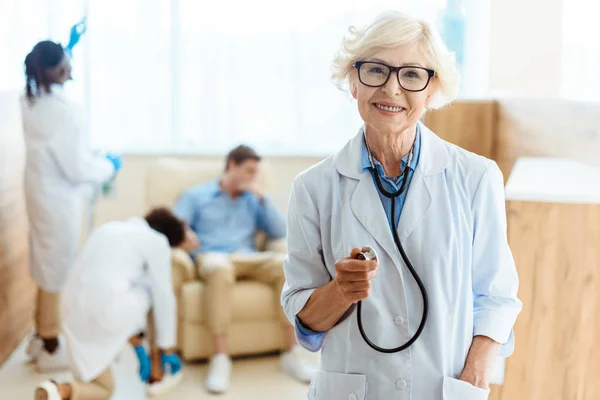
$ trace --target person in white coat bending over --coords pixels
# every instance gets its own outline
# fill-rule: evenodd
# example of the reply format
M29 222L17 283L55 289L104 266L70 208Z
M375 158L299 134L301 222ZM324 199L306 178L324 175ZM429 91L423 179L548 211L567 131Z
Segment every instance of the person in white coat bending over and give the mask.
M293 183L288 212L288 255L284 264L286 280L281 301L288 318L294 323L299 342L309 350L321 351L320 366L311 383L308 399L399 400L487 400L490 377L497 356L508 356L513 350L512 328L523 304L517 297L518 277L507 239L503 176L496 163L442 140L419 121L426 110L449 103L457 94L458 78L454 59L430 24L398 12L386 12L363 29L351 28L333 65L334 79L352 93L364 124L339 152L299 175Z
M176 300L172 289L171 266L171 248L184 245L186 236L185 224L167 209L155 208L143 218L133 218L127 221L109 222L96 229L87 240L70 275L62 297L63 330L67 343L70 366L76 379L72 383L58 384L52 381L42 382L35 391L35 400L108 400L114 392L114 382L110 367L128 342L133 345L140 363L140 378L147 383L150 377L151 361L143 344L141 333L147 329L151 340L155 341L159 349L162 369L171 374L177 374L181 368L181 361L175 353L177 322Z
M79 108L64 95L63 86L71 77L71 68L68 57L61 45L50 41L44 41L37 44L25 59L26 81L26 92L22 100L22 114L26 152L25 185L26 203L30 226L30 260L32 277L39 287L35 315L35 326L36 332L27 349L28 354L35 359L37 372L46 372L67 367L64 350L59 345L59 296L75 258L80 238L84 199L83 184L99 185L111 179L121 167L120 158L110 155L105 157L93 156L84 144L88 133L83 115Z

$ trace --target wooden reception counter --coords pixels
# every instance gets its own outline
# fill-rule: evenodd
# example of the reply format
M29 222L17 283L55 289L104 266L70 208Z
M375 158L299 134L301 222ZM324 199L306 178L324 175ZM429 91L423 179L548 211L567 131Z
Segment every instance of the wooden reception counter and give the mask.
M600 399L600 338L600 168L589 166L570 160L551 158L522 158L517 161L506 185L509 242L515 258L520 280L519 296L524 305L515 327L515 354L507 359L504 385L493 388L491 400L596 400Z

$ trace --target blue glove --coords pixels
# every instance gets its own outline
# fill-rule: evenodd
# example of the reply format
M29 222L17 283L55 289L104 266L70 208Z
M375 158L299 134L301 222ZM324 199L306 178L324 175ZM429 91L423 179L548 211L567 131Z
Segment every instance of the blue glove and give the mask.
M71 28L70 35L69 43L66 48L70 53L80 40L81 36L86 32L87 28L86 18L84 17L81 21L76 24Z
M149 357L144 347L142 346L135 346L134 349L139 361L140 366L139 373L140 377L143 382L147 382L150 376L151 370L151 362Z
M108 153L105 157L112 163L115 170L115 172L117 172L121 169L122 165L122 161L121 157L114 154Z
M173 375L179 372L182 366L180 358L175 354L170 354L168 355L161 352L161 363L163 371L167 372L167 366L169 366L170 374Z

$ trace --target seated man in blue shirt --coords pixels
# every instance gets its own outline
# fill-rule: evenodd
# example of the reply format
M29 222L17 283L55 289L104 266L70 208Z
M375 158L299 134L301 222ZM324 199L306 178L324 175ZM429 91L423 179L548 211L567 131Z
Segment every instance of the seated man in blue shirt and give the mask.
M252 148L242 145L231 150L227 157L225 171L221 178L211 182L195 186L186 191L175 206L175 213L187 222L198 238L201 246L193 253L199 264L199 273L206 285L204 301L206 305L207 324L213 335L214 345L214 354L211 359L206 384L208 391L221 394L228 389L231 372L231 361L228 355L227 338L231 322L233 285L237 278L251 279L271 285L274 291L273 299L287 340L288 350L281 355L281 365L283 370L300 381L309 383L312 369L298 357L298 348L293 327L289 323L280 305L280 297L285 280L283 269L284 253L258 252L255 245L256 230L262 230L270 239L283 239L286 234L285 220L268 197L262 191L257 182L260 157Z

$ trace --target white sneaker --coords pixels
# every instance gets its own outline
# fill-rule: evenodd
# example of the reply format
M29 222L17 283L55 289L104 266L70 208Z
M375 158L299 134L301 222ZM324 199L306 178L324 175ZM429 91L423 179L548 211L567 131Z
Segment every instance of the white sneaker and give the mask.
M48 380L41 383L36 387L34 394L34 400L62 400L60 393L56 384Z
M26 349L26 353L31 359L35 359L39 356L43 349L44 343L43 345L43 340L37 336L31 336Z
M306 361L302 360L298 353L301 351L299 346L295 346L292 350L282 353L280 359L281 367L284 372L301 382L306 383L310 383L315 370L315 368L309 365Z
M41 373L56 372L68 369L69 367L69 363L66 349L64 343L61 343L54 353L51 354L44 349L41 352L37 358L35 368L36 372Z
M217 354L212 357L210 362L208 374L205 384L208 391L214 393L224 393L229 389L232 366L232 362L228 355L224 354Z
M147 394L151 396L151 397L158 396L172 390L175 386L179 385L182 380L183 376L183 372L179 371L178 373L173 375L167 375L166 373L160 381L145 385L147 389Z

